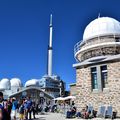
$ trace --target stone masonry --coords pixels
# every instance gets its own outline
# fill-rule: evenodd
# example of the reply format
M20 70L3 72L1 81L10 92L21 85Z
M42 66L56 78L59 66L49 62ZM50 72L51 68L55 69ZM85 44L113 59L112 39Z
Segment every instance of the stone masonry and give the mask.
M98 110L98 106L103 105L112 105L113 107L113 111L117 111L119 116L120 114L120 60L116 61L113 61L100 64L99 65L105 64L107 65L108 75L108 87L104 89L100 92L98 91L96 92L92 91L91 73L91 69L92 65L86 66L84 66L80 68L76 68L76 80L77 94L76 105L78 108L78 110L81 110L86 104L90 104L93 105L94 109L97 110Z

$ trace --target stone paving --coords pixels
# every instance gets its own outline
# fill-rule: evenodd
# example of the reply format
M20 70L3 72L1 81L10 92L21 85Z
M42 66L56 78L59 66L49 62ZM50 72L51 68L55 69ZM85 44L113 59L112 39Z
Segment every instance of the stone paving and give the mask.
M34 119L34 120L69 120L69 119L66 119L64 114L60 114L60 113L46 113L42 115L36 115L36 119ZM81 118L72 118L72 119L70 119L70 120L85 120L85 119L81 119ZM104 120L103 118L94 118L94 119L92 119L92 120ZM111 119L105 119L105 120L111 120ZM120 119L115 119L115 120L120 120ZM32 119L33 120L33 119ZM91 120L91 119L90 119Z

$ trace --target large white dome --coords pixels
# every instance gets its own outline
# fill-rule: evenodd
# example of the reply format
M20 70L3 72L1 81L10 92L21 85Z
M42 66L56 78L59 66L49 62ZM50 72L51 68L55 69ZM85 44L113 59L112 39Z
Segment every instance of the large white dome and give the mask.
M32 80L28 80L25 84L25 87L34 86L39 86L39 80L35 79L30 79Z
M22 83L20 79L18 78L13 78L10 80L11 86L12 87L21 87L22 85Z
M111 35L111 34L113 35L120 34L120 22L112 18L108 17L102 17L98 18L94 20L88 24L84 31L83 38L83 40L87 40L91 38L97 37L103 35Z
M9 90L11 86L10 84L10 80L6 78L3 78L0 82L0 89L5 90Z

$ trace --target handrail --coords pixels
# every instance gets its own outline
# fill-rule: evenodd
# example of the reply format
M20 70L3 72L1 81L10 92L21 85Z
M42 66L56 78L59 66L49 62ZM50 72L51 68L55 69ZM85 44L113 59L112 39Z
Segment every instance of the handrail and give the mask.
M74 55L81 49L81 45L82 41L77 42L74 46Z
M76 54L80 49L81 51L82 46L84 45L85 41L83 42L82 40L78 42L74 45L74 55L76 55ZM118 39L114 39L114 42L120 42L120 38ZM107 42L109 42L108 40Z

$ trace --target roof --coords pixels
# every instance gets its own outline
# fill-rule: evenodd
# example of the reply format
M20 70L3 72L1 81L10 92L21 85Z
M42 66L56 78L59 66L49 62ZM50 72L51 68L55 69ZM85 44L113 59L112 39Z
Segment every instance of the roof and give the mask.
M9 90L11 85L10 84L10 80L6 78L3 78L0 82L0 90L7 90L5 89Z
M16 87L14 86L21 87L22 85L22 83L20 79L18 78L13 78L10 80L11 86L12 87Z
M106 35L113 34L120 34L120 22L114 19L115 18L105 17L98 17L98 18L94 20L88 24L84 31L83 38L83 40L88 40L97 36L105 35L106 33Z
M76 83L71 83L70 86L76 86Z
M73 64L73 67L77 67L75 68L80 67L81 67L85 65L89 65L99 63L110 61L120 60L120 54L116 55L112 55L104 56L99 56L91 58L79 63Z
M47 96L52 99L55 97L53 97L44 91L39 87L29 86L31 87L26 87L23 89L17 92L10 95L9 97L12 97L18 94L27 90L34 89L38 90L42 92Z
M39 86L39 80L35 79L30 79L32 80L28 80L25 84L25 87L34 86Z

